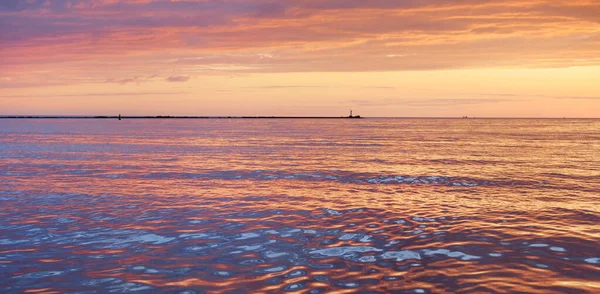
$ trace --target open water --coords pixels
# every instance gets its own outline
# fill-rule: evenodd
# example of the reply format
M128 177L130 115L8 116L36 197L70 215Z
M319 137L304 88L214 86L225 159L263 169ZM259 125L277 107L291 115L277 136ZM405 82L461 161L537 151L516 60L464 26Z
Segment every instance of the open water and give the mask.
M600 293L600 120L404 119L322 120L138 120L4 119L0 121L0 293L8 293L382 293L507 292L550 293Z

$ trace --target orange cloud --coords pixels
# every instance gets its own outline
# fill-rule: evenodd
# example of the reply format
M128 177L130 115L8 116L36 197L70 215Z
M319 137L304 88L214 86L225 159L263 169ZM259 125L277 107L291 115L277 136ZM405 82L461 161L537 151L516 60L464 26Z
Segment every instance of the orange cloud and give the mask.
M376 0L316 0L294 1L249 0L32 0L3 2L0 6L0 88L15 89L113 83L117 86L134 86L173 81L188 81L188 83L166 83L182 86L198 81L195 77L243 75L252 73L421 71L426 70L507 68L558 68L600 66L600 2L592 0L504 0L498 1L466 0L398 1ZM463 102L479 101L464 97Z

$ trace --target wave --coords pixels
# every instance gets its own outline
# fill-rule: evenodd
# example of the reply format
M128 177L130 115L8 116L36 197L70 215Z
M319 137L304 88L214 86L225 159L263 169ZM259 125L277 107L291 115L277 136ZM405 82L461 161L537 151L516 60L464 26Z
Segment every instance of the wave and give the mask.
M161 218L143 221L137 216L122 215L127 222L134 224L165 222L170 223L183 218L188 224L178 223L179 232L157 226L144 229L119 228L115 225L87 227L64 221L64 217L43 218L48 222L45 227L38 224L0 224L4 232L0 245L9 250L0 257L0 268L11 276L0 284L0 288L8 292L18 292L34 285L46 285L51 289L102 289L119 292L143 291L160 292L168 290L213 292L222 290L219 285L227 285L228 289L270 289L278 291L299 290L324 284L330 289L374 289L408 275L413 280L397 284L398 289L430 291L415 285L435 286L450 292L454 287L464 288L481 278L477 273L483 271L506 289L551 290L553 285L530 287L526 278L542 278L555 273L576 279L583 275L590 279L600 274L600 255L594 240L555 237L537 238L522 234L518 230L483 229L482 219L447 215L434 217L418 216L391 216L382 210L363 208L343 210L323 208L319 211L292 211L257 210L228 214L226 209L214 215L195 214L203 219L191 219L180 209L162 213L156 207L153 214L162 214ZM561 288L570 291L586 291L583 285L572 285ZM23 272L19 264L36 264L36 269ZM480 290L497 291L495 283L486 283ZM282 222L268 222L272 217L283 216ZM325 213L325 218L311 219L310 215ZM461 266L461 271L450 270L447 265ZM468 229L464 223L478 224L476 229ZM190 280L189 284L177 284L182 280ZM56 260L52 262L39 263L39 260ZM456 281L449 284L448 279Z

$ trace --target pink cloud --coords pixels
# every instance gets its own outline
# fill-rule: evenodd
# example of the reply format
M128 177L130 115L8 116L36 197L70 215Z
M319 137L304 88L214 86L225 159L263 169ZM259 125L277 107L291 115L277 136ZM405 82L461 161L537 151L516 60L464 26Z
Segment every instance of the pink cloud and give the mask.
M188 81L190 77L188 76L170 76L165 79L165 80L169 82L184 82Z
M86 80L104 82L124 71L130 73L121 82L136 82L129 76L145 76L151 73L159 73L170 81L186 81L189 76L227 72L373 71L492 67L497 66L552 67L598 65L597 53L600 48L600 35L597 31L600 12L600 3L593 1L555 1L547 0L525 1L441 0L425 1L349 0L319 1L315 0L301 1L236 0L227 1L193 0L172 1L160 0L48 0L44 1L7 1L1 7L0 48L2 75L20 76L40 68L62 68L60 82L80 82L83 75ZM30 81L53 81L55 77L29 76ZM7 86L10 80L0 80L0 87ZM181 72L181 76L168 76L173 71Z

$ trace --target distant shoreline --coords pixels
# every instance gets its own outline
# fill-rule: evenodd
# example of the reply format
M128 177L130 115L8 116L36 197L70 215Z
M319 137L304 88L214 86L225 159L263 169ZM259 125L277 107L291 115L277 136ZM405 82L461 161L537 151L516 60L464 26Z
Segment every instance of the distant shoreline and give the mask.
M121 116L121 119L362 119L362 117L358 116L349 117L349 116L334 117L306 116ZM119 119L119 116L32 116L24 115L18 116L0 116L0 119Z
M342 119L365 119L365 117L355 116L351 117L345 116L336 117L316 116L121 116L122 119L318 119L333 119L337 120ZM599 120L600 118L570 117L470 117L466 118L462 117L369 117L369 119L426 119L471 120L517 120L521 119L530 120L561 120L565 119L570 120ZM119 116L88 116L84 115L62 116L34 115L0 115L0 119L113 119L118 120Z

